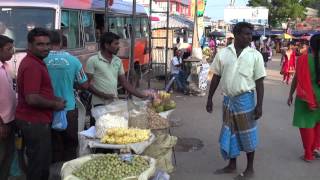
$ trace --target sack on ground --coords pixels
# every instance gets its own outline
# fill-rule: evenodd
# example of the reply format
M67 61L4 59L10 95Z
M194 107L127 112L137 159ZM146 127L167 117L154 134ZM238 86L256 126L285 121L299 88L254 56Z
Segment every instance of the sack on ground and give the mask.
M149 146L144 152L143 154L147 156L151 157L157 160L156 167L157 169L165 171L165 172L169 173L173 172L174 168L172 161L172 148L176 145L177 141L177 137L168 135L169 134L164 134L157 136L157 137L154 143Z
M151 180L170 180L170 175L163 171L157 171L155 174L154 178Z
M84 156L64 163L61 169L61 179L64 180L82 180L72 174L75 170L80 168L85 162L90 160L96 157L102 156L102 154L93 154L85 156ZM135 177L133 177L122 179L125 180L147 180L152 176L154 175L156 169L155 164L156 166L156 160L152 158L146 157L143 158L147 158L149 162L149 168L145 171L143 172L139 175Z

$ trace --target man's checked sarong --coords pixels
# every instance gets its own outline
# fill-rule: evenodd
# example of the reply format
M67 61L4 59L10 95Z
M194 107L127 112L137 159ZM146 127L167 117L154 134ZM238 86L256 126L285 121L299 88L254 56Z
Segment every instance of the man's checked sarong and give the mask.
M223 103L223 123L219 140L222 156L226 159L235 158L240 155L240 151L248 152L252 152L256 149L258 142L258 134L257 123L254 119L255 97L253 92L248 92L238 96L232 97L225 96Z

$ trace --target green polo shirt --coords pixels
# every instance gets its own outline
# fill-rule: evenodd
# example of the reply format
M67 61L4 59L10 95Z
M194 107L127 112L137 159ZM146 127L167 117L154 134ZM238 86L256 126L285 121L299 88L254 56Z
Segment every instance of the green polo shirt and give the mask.
M93 56L88 59L86 66L86 72L89 74L93 74L93 86L98 90L107 94L112 94L116 96L117 96L117 92L118 78L119 75L123 75L125 73L123 67L122 60L118 57L114 55L113 54L112 60L111 62L105 59L101 54L101 52L97 53L99 54ZM92 105L101 104L105 104L109 102L107 101L94 95L92 97Z

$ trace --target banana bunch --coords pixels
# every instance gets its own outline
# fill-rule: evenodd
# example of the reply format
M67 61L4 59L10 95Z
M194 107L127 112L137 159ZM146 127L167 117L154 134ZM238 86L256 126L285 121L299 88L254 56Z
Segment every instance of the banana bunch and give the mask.
M145 130L134 128L110 128L105 135L101 140L102 143L111 144L128 144L140 142L145 141L149 139L151 133L150 130Z

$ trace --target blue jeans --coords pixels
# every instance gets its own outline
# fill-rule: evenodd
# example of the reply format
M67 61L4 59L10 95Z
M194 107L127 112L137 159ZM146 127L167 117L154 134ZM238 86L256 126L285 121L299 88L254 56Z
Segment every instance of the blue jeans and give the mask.
M173 74L171 75L175 77L175 82L178 87L178 90L183 92L186 91L187 87L185 75L186 74L182 71L180 71L179 74Z

